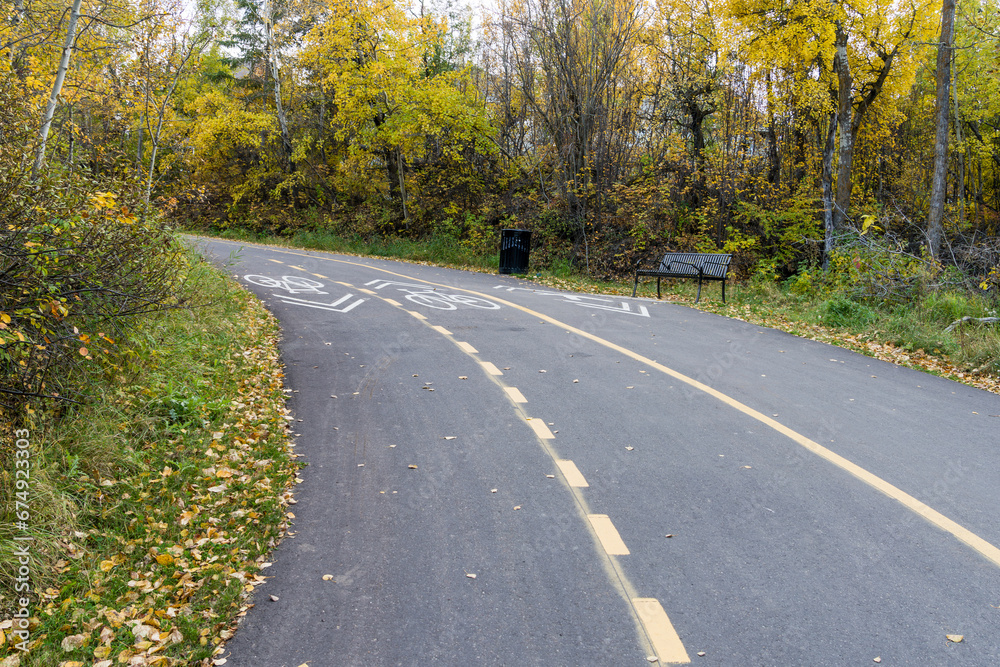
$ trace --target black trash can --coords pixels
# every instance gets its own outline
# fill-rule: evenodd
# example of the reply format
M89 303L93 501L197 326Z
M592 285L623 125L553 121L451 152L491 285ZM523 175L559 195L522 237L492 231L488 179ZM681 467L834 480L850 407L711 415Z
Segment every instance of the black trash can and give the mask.
M499 274L525 273L528 268L531 238L531 232L526 230L504 229L501 233L501 245L499 263Z

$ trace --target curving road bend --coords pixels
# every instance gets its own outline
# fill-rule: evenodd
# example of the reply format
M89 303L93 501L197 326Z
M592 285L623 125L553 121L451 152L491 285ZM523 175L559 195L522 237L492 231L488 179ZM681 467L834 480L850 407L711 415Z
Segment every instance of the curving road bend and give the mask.
M513 278L309 251L200 239L196 244L266 302L284 326L283 352L304 482L296 488L294 535L278 547L267 581L223 656L229 665L255 667L369 665L629 665L652 664L759 665L1000 665L1000 399L996 395L773 330L663 302L553 291Z

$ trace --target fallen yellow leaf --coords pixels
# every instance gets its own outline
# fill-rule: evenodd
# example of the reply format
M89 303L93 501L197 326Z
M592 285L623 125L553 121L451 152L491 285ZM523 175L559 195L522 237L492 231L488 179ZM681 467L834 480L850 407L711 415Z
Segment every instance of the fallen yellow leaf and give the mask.
M947 634L946 636L947 640L951 642L958 643L962 642L964 638L964 635L956 634Z

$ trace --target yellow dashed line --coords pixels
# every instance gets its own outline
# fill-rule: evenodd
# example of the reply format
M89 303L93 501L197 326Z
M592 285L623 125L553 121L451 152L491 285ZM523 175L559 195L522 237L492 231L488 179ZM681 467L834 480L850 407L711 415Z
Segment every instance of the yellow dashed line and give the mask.
M407 312L412 316L418 319L419 320L427 320L427 317L420 313L415 311L405 311Z
M631 358L711 396L742 413L784 435L801 446L901 504L930 523L947 532L980 554L996 566L1000 566L1000 549L954 521L907 493L854 463L756 410L707 385L635 352L584 330L568 325L554 318L516 303L498 297L494 294L487 294L468 289L444 285L387 270L338 259L322 258L326 260L378 271L410 280L464 292L502 304L558 326L567 331ZM302 254L292 251L276 251L294 255Z
M285 263L279 260L269 258L268 261L284 265Z
M585 478L572 460L561 459L555 461L567 482L571 486L581 488L590 486Z
M330 279L326 276L321 274L316 273L312 273L310 274L316 277L326 279Z
M498 369L495 365L490 362L484 361L480 361L480 365L491 375L498 376L502 376L503 372Z
M359 291L366 294L374 296L377 296L377 292L368 289L362 288L361 288L357 291Z
M300 266L294 265L289 265L289 268L293 268L293 269L309 273L307 270Z
M432 327L431 328L440 333L444 335L448 335L449 337L453 333L443 327L438 325L432 325Z
M455 341L456 345L461 349L466 352L470 354L478 354L478 352L472 345L467 342L461 341Z
M338 284L352 289L355 287L351 284L346 282L339 281L335 281L337 285Z
M392 299L387 298L383 300L389 304L398 307L402 307L401 303Z
M528 425L533 429L538 437L542 439L553 439L555 437L543 421L537 418L528 418L527 421Z
M527 403L526 399L520 391L515 387L504 387L505 391L511 399L513 401L516 403Z
M654 598L633 598L632 604L649 637L660 663L685 664L690 663L690 659L678 635L659 601Z
M612 522L608 515L600 514L588 514L588 518L606 553L610 555L629 555L630 552Z

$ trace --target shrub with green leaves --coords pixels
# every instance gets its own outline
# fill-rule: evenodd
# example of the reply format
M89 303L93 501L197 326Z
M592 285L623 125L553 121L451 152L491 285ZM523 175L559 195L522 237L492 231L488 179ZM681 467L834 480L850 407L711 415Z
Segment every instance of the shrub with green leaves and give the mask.
M138 217L114 192L105 192L97 183L78 178L28 184L16 179L8 180L0 191L0 213L5 221L0 236L0 403L9 408L44 399L71 399L88 373L114 369L122 360L123 345L137 316L178 304L187 260L175 235L152 219ZM96 362L102 358L110 367Z

